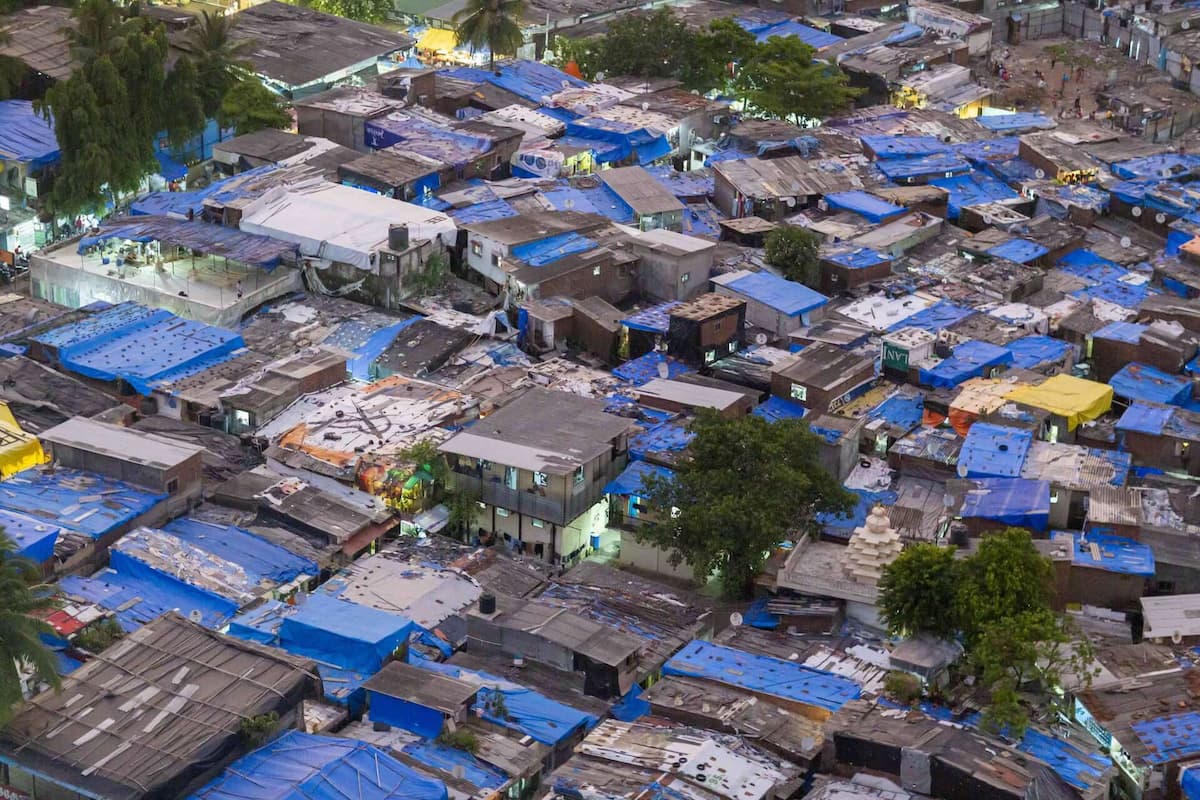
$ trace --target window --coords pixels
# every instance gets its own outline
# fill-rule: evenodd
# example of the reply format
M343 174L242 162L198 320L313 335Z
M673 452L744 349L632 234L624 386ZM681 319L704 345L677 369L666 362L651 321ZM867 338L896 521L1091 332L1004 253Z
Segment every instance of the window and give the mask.
M531 519L531 523L533 527L538 528L545 528L545 521L538 519Z
M680 280L680 284L686 284L690 279L690 272L686 272L681 275Z
M507 509L497 507L496 512L497 516L504 518L509 517L511 512Z
M706 351L705 356L705 363L708 364L715 362L716 358L716 349L711 349Z
M479 466L481 470L489 470L492 466L492 462L480 458L479 462Z
M579 485L583 483L585 479L585 468L581 465L575 470L574 475L574 485Z
M736 340L729 342L728 347L729 352L732 353L736 352L737 348L737 344Z
M168 494L173 494L178 491L179 483L177 478L172 478L167 481L166 490Z
M601 267L596 265L593 269L593 276L599 277L601 274Z
M793 383L791 386L791 398L801 402L806 402L807 398L807 387L802 385Z
M504 482L506 487L513 490L517 489L517 470L513 467L505 467L505 471Z
M541 487L544 487L548 485L548 476L542 472L533 472L534 485Z
M479 241L475 240L471 242L471 251L473 255L478 256L482 256L483 252L482 243Z
M491 260L492 266L496 267L500 267L500 256L496 253L492 253Z

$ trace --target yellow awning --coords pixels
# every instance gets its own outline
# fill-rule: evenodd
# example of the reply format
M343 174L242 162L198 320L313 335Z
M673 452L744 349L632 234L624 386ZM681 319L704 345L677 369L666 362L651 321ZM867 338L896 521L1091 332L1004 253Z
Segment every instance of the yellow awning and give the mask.
M7 478L26 469L43 463L47 460L40 443L36 438L23 431L6 404L0 402L0 477Z
M1102 383L1060 374L1052 377L1037 386L1020 386L1007 395L1008 400L1048 411L1067 420L1069 430L1073 430L1081 423L1097 419L1111 409L1113 394L1112 387Z
M456 33L452 30L436 28L428 28L421 36L417 44L417 50L442 51L450 51L455 49L457 45Z

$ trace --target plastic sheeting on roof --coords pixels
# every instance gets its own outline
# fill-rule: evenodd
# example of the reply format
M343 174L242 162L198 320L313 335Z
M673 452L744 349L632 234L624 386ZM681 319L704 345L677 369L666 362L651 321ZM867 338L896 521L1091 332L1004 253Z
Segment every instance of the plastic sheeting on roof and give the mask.
M994 133L1002 133L1015 134L1038 130L1050 130L1057 127L1057 123L1052 119L1040 113L1024 112L1020 113L987 115L973 118L975 122L984 128Z
M474 706L474 711L487 721L505 728L523 733L542 743L553 747L573 737L577 731L590 729L599 722L596 717L552 700L528 688L485 672L469 670L448 664L432 662L410 652L409 662L418 667L462 680L480 687ZM495 716L492 696L497 693L503 696L506 714L503 718Z
M852 269L863 269L883 263L889 260L888 256L872 249L863 247L840 250L826 253L821 256L824 260Z
M631 438L629 445L630 454L633 459L644 459L649 455L659 453L680 453L688 447L695 436L682 421L663 422Z
M889 329L890 331L899 330L903 328L916 327L935 333L952 326L958 322L976 313L973 309L955 304L947 300L942 300L933 305L895 323Z
M924 409L924 396L920 394L911 395L900 393L889 397L869 412L867 416L869 420L881 419L894 427L906 430L912 430L922 424Z
M422 765L451 774L461 773L464 780L476 787L499 790L510 780L507 775L497 768L478 759L468 752L452 747L441 745L432 740L418 740L404 745L401 752Z
M122 304L103 311L86 320L63 327L80 329L76 332L68 331L60 336L54 331L38 336L37 341L52 344L58 341L58 358L65 368L87 377L103 381L124 380L140 394L149 395L158 387L229 359L245 345L238 334L199 322L180 318L164 310L141 309L134 304Z
M964 343L954 348L952 356L943 360L930 369L920 369L919 374L920 383L937 388L952 388L971 378L985 376L993 367L1011 364L1014 356L1007 349L983 341L973 340Z
M613 369L612 374L616 377L634 386L641 386L653 380L663 377L670 379L694 371L691 367L680 360L653 350L637 358L628 361ZM666 372L665 376L661 373L665 366Z
M1147 326L1135 323L1117 321L1108 324L1093 334L1093 338L1116 341L1132 344L1138 344Z
M594 241L574 232L568 232L537 241L513 246L509 249L513 257L532 267L542 267L560 260L570 255L589 251L597 246Z
M1145 760L1155 764L1162 764L1200 753L1200 713L1193 712L1158 717L1150 720L1133 723L1131 727L1137 736L1149 751Z
M1200 169L1200 156L1171 153L1161 153L1112 163L1109 168L1114 175L1123 179L1158 178L1172 178L1189 175Z
M945 175L962 176L961 173L969 173L972 169L970 164L952 153L943 152L916 158L882 158L876 162L876 167L891 181L906 181L923 177L938 176L937 180L952 180ZM939 185L933 180L929 180L930 185Z
M1006 525L1029 528L1035 531L1045 531L1049 522L1050 500L1050 484L1046 481L1018 478L980 478L974 480L976 487L965 494L959 515L965 518L982 518Z
M762 43L773 37L785 38L794 36L815 50L820 50L845 40L841 37L809 26L794 20L788 20L755 30L751 30L758 42Z
M43 472L37 469L29 469L0 483L0 508L24 514L34 519L47 521L96 539L148 512L168 495L155 493L99 475L72 469L59 468L52 472Z
M855 505L848 513L821 512L816 515L816 520L823 535L838 539L850 539L855 529L864 525L872 508L878 504L889 506L894 505L898 499L897 493L891 490L873 491L861 489L849 489L858 498ZM814 428L814 432L819 434L819 430Z
M24 431L13 415L7 403L0 402L0 477L8 477L45 462L47 458L38 439L32 435Z
M343 668L372 674L380 669L385 661L408 640L413 624L404 617L321 594L313 594L292 614L284 618L279 630L280 647L290 652Z
M766 401L753 409L752 414L773 423L793 419L803 419L807 412L805 407L792 401L771 395Z
M663 667L663 674L705 679L762 694L786 699L833 712L849 701L861 697L861 687L850 679L785 660L754 654L699 640L693 640L672 657Z
M237 760L216 778L191 796L191 800L247 800L253 798L276 800L448 800L446 784L421 774L383 751L363 742L347 738L316 735L290 729L266 745Z
M901 136L879 135L865 135L859 138L863 146L873 151L878 159L905 159L946 153L951 150L951 146L935 136Z
M800 283L788 280L767 272L751 272L734 280L721 284L726 288L789 316L794 317L821 307L829 303L829 298ZM874 253L865 249L864 253Z
M464 80L480 83L488 83L510 92L532 103L543 104L546 97L556 94L567 88L585 88L591 86L588 82L541 62L522 59L514 59L496 63L493 69L462 67L446 69L439 73Z
M190 212L197 217L202 213L205 199L211 199L221 204L237 198L247 197L256 193L248 188L254 179L279 169L275 164L258 167L212 183L204 188L185 192L176 192L164 191L150 193L136 200L131 204L130 212L135 215L165 215L172 214L187 216Z
M651 478L657 478L669 481L674 479L674 471L643 461L631 461L621 473L604 487L603 493L624 496L640 496L644 490L644 480Z
M1135 401L1129 405L1116 424L1116 431L1121 432L1127 432L1140 433L1158 436L1163 434L1168 422L1178 411L1176 406L1152 404L1139 401Z
M1129 400L1141 400L1172 405L1183 405L1192 399L1192 382L1183 376L1168 374L1148 365L1134 362L1125 365L1110 379L1109 384L1116 396Z
M948 205L948 217L955 220L965 206L1017 198L1018 194L1007 185L985 173L977 171L969 175L958 175L950 177L940 177L929 181L930 185L942 188L949 192Z
M16 547L15 556L25 559L36 565L40 565L52 558L54 554L54 546L62 529L59 525L48 522L36 520L28 516L0 508L0 528ZM0 491L4 484L0 482Z
M1160 293L1147 285L1137 285L1120 282L1098 284L1071 292L1071 296L1079 299L1086 300L1100 299L1125 308L1133 309L1139 307L1149 295Z
M850 211L859 215L871 222L879 223L886 219L903 213L907 209L895 205L864 191L856 190L852 191L825 194L824 199L830 209Z
M98 233L82 237L78 244L78 252L83 253L88 249L107 240L116 239L140 242L159 242L262 267L269 270L273 269L286 257L294 257L297 250L296 245L268 237L245 233L233 228L214 224L176 219L165 216L139 216L103 222Z
M958 459L960 475L965 471L965 477L1019 477L1027 454L1033 441L1033 433L1025 429L1012 428L983 422L977 422L972 425L965 438Z
M607 118L601 112L567 123L566 135L591 142L602 142L617 148L603 153L593 150L596 160L602 163L624 160L635 155L639 164L646 165L669 154L673 149L667 140L664 132L637 126L631 123Z
M1104 775L1109 767L1109 759L1104 753L1084 751L1078 744L1047 735L1033 728L1028 728L1017 746L1018 749L1048 764L1066 783L1080 790L1090 791Z
M377 376L372 372L375 363L391 345L403 330L421 320L422 316L414 316L408 319L399 321L383 327L365 331L367 335L359 343L347 348L355 354L353 358L347 361L347 373L356 380L369 381ZM341 324L331 336L325 340L326 344L341 344L334 339L350 332L350 328L355 327L366 328L366 324L360 320L352 320Z
M993 162L1017 158L1019 153L1019 138L1015 136L990 139L982 139L954 144L952 150L977 166L984 166Z
M1071 532L1054 532L1051 536L1071 535L1074 544L1073 565L1091 567L1115 573L1153 577L1155 573L1155 562L1152 548L1131 538L1090 531L1086 534Z
M621 324L629 329L655 333L667 333L669 326L669 311L682 303L678 301L669 301L644 309L640 310L622 320Z
M219 525L184 517L177 519L164 526L164 530L181 540L242 567L250 574L281 584L289 582L301 575L317 576L321 572L317 564L255 535L249 531L232 525Z
M61 157L53 123L34 110L32 102L27 100L8 100L0 102L0 159L27 163L36 169L56 163Z
M1073 351L1072 345L1062 340L1042 335L1032 335L1015 340L1004 346L1013 356L1013 364L1017 367L1031 370L1044 365L1064 363L1068 353Z
M1104 384L1067 375L1057 375L1036 386L1019 386L1006 395L1005 399L1048 411L1067 420L1069 430L1074 430L1079 424L1097 419L1110 410L1113 396L1113 388Z
M118 549L110 553L110 567L90 577L66 576L58 585L65 594L97 604L114 613L123 630L131 632L171 610L177 610L190 618L197 611L202 625L217 630L238 611L237 602L159 571L138 559L130 557Z
M1038 243L1025 239L1015 238L1009 240L986 251L988 255L1022 264L1028 264L1049 253L1049 249Z

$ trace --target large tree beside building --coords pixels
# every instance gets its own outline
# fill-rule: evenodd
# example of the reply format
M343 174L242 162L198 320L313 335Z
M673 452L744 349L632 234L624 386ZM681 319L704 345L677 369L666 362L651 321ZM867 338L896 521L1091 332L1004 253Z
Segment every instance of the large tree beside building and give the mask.
M735 92L744 100L751 111L800 125L816 120L823 120L845 110L861 92L848 84L848 78L840 68L827 62L816 60L816 51L796 37L771 37L755 49L752 55L743 62L738 71L734 83Z
M768 554L793 532L804 528L816 512L849 510L856 500L820 464L820 440L802 421L769 422L753 414L728 420L711 411L701 411L690 426L694 436L687 459L676 469L674 480L652 479L647 487L647 501L662 511L636 533L638 539L667 551L675 565L686 561L701 575L719 572L725 593L733 598L747 595Z
M290 127L292 121L280 98L255 79L245 79L235 84L225 95L217 114L218 121L223 128L233 128L238 136L269 128L283 129Z
M457 43L468 45L473 53L487 48L489 54L489 68L494 69L496 55L515 55L524 42L524 36L521 25L525 9L524 0L468 0L466 6L454 14L453 21L456 26Z
M800 226L782 225L769 232L765 240L765 259L767 263L779 269L784 277L815 289L820 287L820 240L817 235Z
M23 698L20 676L23 665L32 666L37 679L56 687L60 684L53 655L43 642L40 636L53 633L52 627L34 615L55 608L55 602L49 587L38 583L37 569L25 560L14 557L15 545L0 528L0 725L4 722Z
M205 11L197 22L185 35L184 46L194 64L197 73L195 90L201 99L203 113L206 118L214 118L220 109L223 99L232 88L250 74L251 67L247 57L254 48L254 41L247 39L238 39L233 36L236 17L214 14Z

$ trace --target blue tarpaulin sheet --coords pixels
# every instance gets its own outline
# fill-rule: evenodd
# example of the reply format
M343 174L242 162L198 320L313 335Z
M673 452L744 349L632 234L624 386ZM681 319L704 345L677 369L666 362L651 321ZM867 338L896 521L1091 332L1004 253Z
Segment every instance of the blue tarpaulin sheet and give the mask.
M284 618L294 613L298 607L273 600L269 600L249 611L240 614L229 622L228 634L245 640L273 646L279 646L279 631Z
M824 198L829 208L833 210L846 210L857 214L874 223L879 223L889 218L902 214L906 209L901 206L897 206L862 190L826 194Z
M580 190L568 187L541 192L542 197L550 203L554 210L561 211L573 211L581 213L600 213L599 209L595 208L586 195Z
M819 50L844 41L842 37L808 26L794 20L787 20L753 32L758 42L762 43L773 37L785 38L794 36L815 50Z
M878 169L891 181L911 181L915 179L937 176L936 180L948 180L947 175L958 175L971 172L971 165L966 161L951 153L946 152L915 158L885 158L875 162ZM937 185L933 180L929 180L930 184Z
M407 642L413 626L407 618L322 594L311 594L298 610L283 620L279 630L280 646L292 653L303 655L324 663L373 675L400 646Z
M857 503L848 513L842 514L830 512L821 512L816 515L816 520L823 535L838 539L849 539L855 529L865 524L867 518L872 508L876 505L893 506L899 497L896 492L889 490L875 491L852 489L851 492L857 496ZM814 432L820 433L815 428Z
M82 327L81 335L66 333L67 344L59 345L58 357L63 366L76 373L101 381L125 380L138 394L149 395L159 386L233 357L244 345L239 334L192 320L182 319L164 310L156 310L147 314L135 313L133 322L128 324L128 303L101 312L89 319L66 327ZM57 339L52 331L37 338L44 343ZM102 324L107 317L113 317L114 327L108 328Z
M624 496L641 496L645 490L644 481L651 479L673 480L675 474L672 470L643 461L631 461L621 473L604 487L603 493Z
M1019 138L1015 136L990 139L983 139L965 142L953 145L953 151L977 166L984 166L993 162L1017 158L1019 153Z
M1147 330L1147 326L1135 323L1117 321L1110 323L1094 333L1092 338L1106 340L1117 341L1130 344L1138 344L1143 333Z
M0 507L26 516L98 539L119 526L129 523L150 510L168 495L155 493L96 474L58 467L52 473L33 468L19 473L0 483Z
M278 169L276 165L271 164L251 169L232 177L217 181L201 189L183 192L175 192L163 191L150 193L134 201L130 209L133 215L163 215L174 214L186 217L190 211L196 217L202 215L204 200L211 198L219 204L258 193L251 188L254 180Z
M84 253L90 248L110 239L126 240L145 243L157 241L174 246L180 246L198 252L272 270L286 257L294 256L297 250L296 245L269 237L246 233L230 227L202 222L182 220L166 216L135 216L103 222L99 232L82 237L78 244L78 253Z
M988 255L998 258L1002 258L1021 264L1028 264L1049 253L1049 249L1038 243L1026 239L1014 238L986 251Z
M883 263L890 259L887 255L865 247L848 249L831 252L822 255L823 259L851 269L863 269Z
M1109 380L1115 396L1131 401L1140 400L1171 405L1183 405L1191 399L1192 387L1191 381L1182 376L1168 374L1148 365L1136 363L1128 363Z
M751 272L732 281L723 284L726 288L789 316L796 317L821 307L829 302L829 298L797 282L788 280L767 272ZM862 250L867 254L874 251Z
M508 203L500 198L460 208L449 209L446 213L454 219L460 225L494 220L517 216L517 211Z
M1013 355L1013 363L1016 367L1026 369L1033 369L1042 365L1063 363L1073 346L1063 340L1036 334L1012 341L1004 347Z
M781 620L779 616L770 612L768 608L771 597L760 597L753 602L743 614L744 624L763 630L775 630L779 628Z
M321 573L318 565L309 559L301 557L246 530L232 525L218 525L189 518L179 518L167 524L163 530L196 547L240 566L253 575L281 584L291 581L303 574L315 577Z
M881 419L885 421L891 426L906 430L911 430L922 424L924 408L924 396L920 394L912 395L900 393L889 397L869 412L867 416L869 420Z
M695 436L683 422L674 421L661 423L631 438L629 447L631 458L639 460L655 453L679 453L685 450Z
M1044 762L1069 785L1081 790L1089 790L1096 786L1110 766L1109 761L1102 753L1085 751L1075 744L1043 733L1033 728L1028 728L1017 746L1018 749Z
M681 172L668 165L646 167L646 171L658 182L675 196L680 199L701 201L712 195L715 185L714 175L708 170L697 170L689 172Z
M1133 539L1099 532L1092 530L1085 535L1078 532L1064 532L1071 536L1074 542L1073 565L1099 569L1110 572L1148 577L1153 577L1155 573L1155 562L1152 548ZM1093 555L1092 545L1096 546L1099 558Z
M603 163L622 160L636 154L640 164L645 165L670 153L672 149L663 132L637 127L630 123L605 118L602 112L567 123L566 135L593 142L603 142L617 147L615 152L602 154L593 150L597 161Z
M1040 113L1015 113L1013 114L1000 114L975 117L974 121L986 129L995 133L1017 134L1037 130L1049 130L1057 127L1056 121Z
M447 800L448 792L443 782L425 776L383 751L367 743L348 738L316 735L290 729L266 745L237 760L216 778L191 796L191 800L351 800Z
M1152 404L1138 401L1131 403L1116 423L1116 430L1120 432L1124 431L1159 436L1163 433L1168 422L1177 411L1176 406Z
M213 629L219 628L238 611L236 602L158 571L138 559L129 557L117 549L110 553L110 567L91 577L67 576L60 581L59 587L65 594L97 604L113 613L124 631L131 632L175 608L186 617L198 611L203 625Z
M1070 295L1076 298L1085 300L1100 299L1127 308L1138 308L1149 295L1159 294L1159 292L1146 285L1138 285L1120 282L1109 282L1099 284L1074 291Z
M573 737L578 731L591 729L599 721L596 717L552 700L528 688L488 673L470 670L445 663L432 662L410 652L409 662L418 667L472 683L480 687L474 709L486 721L530 736L541 743L554 746ZM492 696L496 693L502 695L506 712L505 717L497 717L493 712Z
M1033 441L1033 434L1030 430L1001 426L983 422L976 422L971 426L964 440L958 459L960 475L965 468L965 477L1019 477L1026 457Z
M695 371L691 367L679 360L659 352L652 350L637 358L628 361L613 369L612 374L621 380L634 386L640 386L662 377L672 379L680 375ZM665 368L665 375L660 373Z
M29 516L0 508L0 528L16 547L14 555L27 560L35 565L40 565L52 558L54 554L54 546L61 530L60 526L51 522L36 520ZM0 483L1 494L6 483Z
M1186 769L1182 774L1180 781L1181 792L1185 800L1200 800L1200 767L1192 767Z
M861 687L850 679L793 662L762 655L758 655L699 640L693 640L672 657L663 667L663 674L705 679L747 690L755 693L782 698L830 711L836 711L846 703L861 696Z
M942 300L931 306L920 311L913 315L893 324L889 330L899 330L903 328L915 327L935 333L947 328L976 313L973 309L955 304L947 300Z
M669 301L664 303L640 310L621 321L622 325L632 330L636 330L657 333L667 333L669 326L669 316L670 310L681 304L680 301Z
M1036 180L1037 167L1021 158L1011 158L1013 159L996 160L987 162L986 169L997 178L1009 186L1026 181ZM1054 189L1039 191L1039 198L1046 199Z
M27 163L36 169L55 163L61 158L53 123L34 110L32 102L27 100L5 100L0 103L0 159Z
M464 780L477 787L488 789L499 789L509 782L508 776L497 768L480 760L464 750L448 746L440 745L435 741L417 741L406 744L400 751L420 764L452 774L461 773Z
M792 401L771 395L766 401L753 409L752 414L763 418L770 422L778 422L792 419L797 420L803 418L808 411L805 407Z
M367 120L363 126L365 144L375 150L399 146L400 152L411 152L459 168L464 167L492 149L494 143L490 138L442 127L419 114L403 111Z
M965 518L981 518L995 521L999 524L1030 528L1035 531L1045 531L1049 522L1050 500L1050 485L1048 481L1019 478L980 478L972 480L976 487L966 492L959 515Z
M1200 713L1191 711L1181 714L1162 716L1149 720L1132 723L1133 731L1150 752L1144 757L1152 764L1164 764L1200 753Z
M373 369L375 363L391 345L399 334L406 328L424 317L414 316L408 319L403 320L369 331L364 330L365 336L360 345L350 348L356 355L347 361L347 373L357 381L372 381L376 376ZM335 333L351 334L350 326L366 328L366 323L359 320L351 320L339 326Z
M977 171L972 174L949 177L939 177L929 181L930 185L945 189L949 192L948 205L948 217L955 220L965 206L1017 198L1018 194L1004 183L981 171Z
M530 102L541 105L547 97L562 91L566 88L584 88L591 84L544 63L524 59L496 62L493 69L459 67L442 70L438 73L478 83L488 83L515 94Z
M1171 153L1156 154L1117 162L1110 165L1110 171L1118 177L1125 179L1186 177L1200 169L1200 156Z
M633 722L651 713L651 703L642 697L641 687L635 684L627 694L611 707L610 714L614 719L624 722Z
M560 260L570 255L589 251L597 246L595 242L575 232L561 234L537 241L513 246L510 250L512 256L532 267L542 267Z
M860 138L862 145L874 152L877 159L906 159L946 153L951 150L951 146L935 136L909 136L865 135Z
M1007 349L983 341L973 340L964 343L955 348L951 357L945 359L930 369L920 369L919 380L923 384L938 388L952 388L971 378L984 376L994 367L1011 364L1014 356Z
M903 22L901 28L891 34L881 42L884 45L894 45L913 40L922 36L925 34L925 30L919 26L908 22Z

